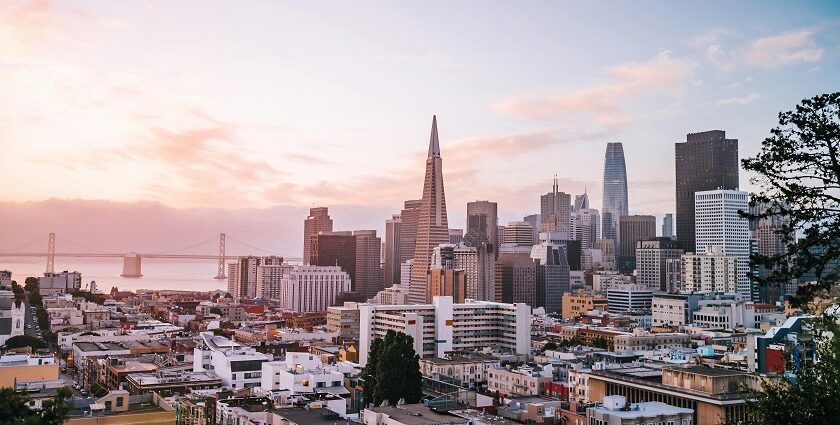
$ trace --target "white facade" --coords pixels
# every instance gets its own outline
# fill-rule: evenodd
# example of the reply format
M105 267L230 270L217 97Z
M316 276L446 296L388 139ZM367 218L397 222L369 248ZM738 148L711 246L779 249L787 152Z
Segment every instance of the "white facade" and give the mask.
M695 192L695 217L696 239L695 252L704 252L707 246L721 246L723 254L736 256L739 260L736 265L737 275L737 292L746 297L750 297L750 282L747 274L749 270L750 240L749 224L747 219L739 215L739 211L749 212L748 192L733 190L715 190Z
M369 301L375 304L388 305L405 304L408 291L407 285L396 284L379 292Z
M648 310L651 308L653 293L650 289L644 286L631 284L629 285L618 285L606 290L606 295L608 302L608 311L611 313L623 313L631 311L639 311Z
M24 335L25 317L25 304L21 302L18 306L12 298L4 298L0 300L0 322L3 326L0 329L0 345L5 344L6 340L14 336Z
M498 391L502 396L535 396L545 394L545 384L553 381L553 365L549 363L533 367L529 366L522 366L518 368L509 370L504 367L500 367L489 370L487 374L487 385L488 391L494 392Z
M279 390L289 391L293 395L298 394L313 393L316 388L343 387L344 374L335 366L325 366L319 356L307 353L288 352L284 361L275 361L262 363L262 380L261 389L266 391Z
M740 292L738 279L741 269L740 262L750 260L732 255L725 255L721 246L707 246L703 254L692 253L681 255L681 290L688 292Z
M281 294L282 280L285 275L295 267L291 265L261 265L256 267L256 298L267 299L279 299Z
M281 281L279 297L281 306L286 309L298 312L311 312L324 311L330 306L334 305L336 298L340 293L351 291L351 281L349 275L338 266L294 266L284 273Z
M459 245L454 248L453 252L454 262L453 267L456 269L461 269L465 270L466 297L480 300L491 301L495 301L495 264L496 254L492 249L488 252L487 246L475 247L471 247Z
M224 385L236 389L248 388L260 386L262 379L262 364L271 360L270 356L258 352L252 347L242 346L225 338L216 336L208 332L200 333L201 340L194 350L193 365L193 372L211 372L218 376Z
M44 276L38 278L39 290L42 295L70 292L77 290L81 288L82 277L80 272L72 272L65 271L57 273L45 273Z
M531 314L530 307L523 303L511 304L471 300L462 304L454 304L449 296L435 297L432 304L404 305L360 305L360 342L359 346L360 364L365 366L371 342L377 337L384 337L389 329L405 333L413 338L415 351L421 358L434 357L444 357L448 352L473 350L478 347L493 347L521 354L528 354L530 350L530 326Z

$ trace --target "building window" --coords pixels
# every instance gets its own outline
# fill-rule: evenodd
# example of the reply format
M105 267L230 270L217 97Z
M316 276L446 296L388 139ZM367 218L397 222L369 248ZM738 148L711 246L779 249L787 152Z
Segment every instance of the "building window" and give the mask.
M118 407L122 407L124 404L124 397L118 397L116 400L116 406Z

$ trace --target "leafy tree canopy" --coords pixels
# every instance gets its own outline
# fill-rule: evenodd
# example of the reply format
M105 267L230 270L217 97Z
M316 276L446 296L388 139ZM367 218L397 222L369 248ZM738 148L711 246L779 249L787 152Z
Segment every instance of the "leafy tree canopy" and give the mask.
M414 351L412 337L403 333L389 330L384 339L378 337L372 342L368 357L368 362L363 372L364 388L363 398L366 404L380 405L385 400L389 405L394 405L401 399L410 404L419 402L422 396L422 376L419 365L419 357Z
M40 411L30 409L28 405L29 399L24 393L17 392L9 388L1 388L0 394L0 425L59 425L64 423L68 417L69 407L65 402L71 395L70 391L65 388L59 389L57 396L52 400L45 400Z
M42 339L29 335L20 335L7 338L5 346L9 349L17 348L30 347L34 350L47 347L47 345Z

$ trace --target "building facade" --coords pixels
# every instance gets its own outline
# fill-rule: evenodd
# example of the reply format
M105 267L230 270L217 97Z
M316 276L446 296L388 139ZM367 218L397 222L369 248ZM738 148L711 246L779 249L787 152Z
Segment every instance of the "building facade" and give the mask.
M310 249L311 237L321 232L333 232L333 222L328 213L328 207L316 207L314 208L310 208L309 216L304 220L303 251L303 264L310 264L311 247Z
M629 202L628 198L627 179L623 146L621 142L607 143L605 154L603 181L603 198L602 209L603 219L602 230L603 238L616 240L616 246L621 246L619 226L619 217L628 215L628 208Z
M696 252L703 252L707 247L720 246L723 254L736 256L739 260L736 265L737 277L737 292L746 297L751 297L751 287L748 275L749 270L750 240L749 221L745 218L740 216L738 212L747 212L749 208L749 197L747 192L732 190L713 190L695 192L695 204Z
M636 241L636 250L635 254L636 260L637 282L641 285L645 286L656 291L667 291L667 261L671 259L680 259L683 252L678 242L669 238L663 237Z

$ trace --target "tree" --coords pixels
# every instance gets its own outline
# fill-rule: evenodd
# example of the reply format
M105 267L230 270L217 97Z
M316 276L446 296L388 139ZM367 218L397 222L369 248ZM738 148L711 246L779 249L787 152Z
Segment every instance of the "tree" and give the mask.
M7 349L21 348L26 347L31 347L33 351L48 346L42 339L29 335L17 335L19 336L14 336L7 339L5 345Z
M771 130L771 135L763 141L761 150L756 156L742 160L743 169L757 174L750 180L761 189L751 196L751 205L771 205L762 211L741 214L752 220L783 218L784 222L778 233L786 248L785 252L771 255L752 254L751 265L762 266L767 271L765 275L750 275L761 286L777 286L784 285L807 274L813 273L814 284L801 286L792 301L794 305L804 306L818 294L823 294L840 280L840 91L803 100L794 110L779 114L779 126Z
M39 278L33 277L26 277L25 282L24 289L28 292L30 292L37 289L39 284L38 279Z
M375 339L371 346L368 357L368 362L363 373L364 385L364 391L363 396L366 404L379 405L384 401L393 406L401 399L410 404L419 402L422 396L422 376L419 365L419 357L414 351L412 337L403 333L389 330L384 339L379 338Z
M17 392L10 388L2 388L0 391L0 412L4 412L0 416L0 425L59 425L65 422L68 416L69 408L66 401L71 395L69 390L64 388L59 389L56 397L52 400L45 400L42 405L42 410L38 411L30 409L28 405L29 399L25 393Z
M223 316L223 311L218 307L212 307L209 311L210 314L215 314L221 316Z
M554 350L558 348L557 344L555 342L551 341L550 341L543 345L543 350Z
M600 336L596 336L598 337L593 338L591 344L592 347L602 349L607 349L608 347L608 342L605 337Z
M783 377L773 380L764 381L759 389L748 389L750 395L747 399L747 418L742 420L730 421L730 425L740 424L745 425L788 425L823 425L836 424L840 414L840 371L840 338L836 337L840 331L840 326L836 323L837 317L824 316L823 323L825 327L822 337L816 338L819 362L805 362L803 368L797 372L795 378ZM832 331L835 337L827 336L825 331Z

